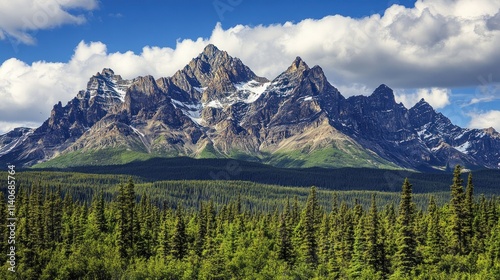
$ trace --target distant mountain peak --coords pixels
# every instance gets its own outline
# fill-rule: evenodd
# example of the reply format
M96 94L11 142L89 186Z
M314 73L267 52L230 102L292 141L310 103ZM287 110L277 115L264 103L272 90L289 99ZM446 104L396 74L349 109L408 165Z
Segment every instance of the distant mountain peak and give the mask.
M421 98L414 106L414 107L426 106L433 107L423 98Z
M376 88L372 94L373 95L380 96L388 98L394 98L393 90L391 88L384 84L382 84Z
M297 56L290 66L290 67L285 71L289 73L293 72L309 70L309 66L303 61L301 57Z
M392 107L397 104L394 95L393 90L386 85L384 84L379 85L369 97L372 100L376 101L377 104L379 104L378 107L383 106L381 107L387 108Z
M427 111L434 112L435 111L433 107L423 98L421 98L419 102L417 102L414 106L409 109L412 110L423 111Z
M86 88L65 106L60 102L55 105L49 118L36 130L22 129L0 136L0 164L15 162L27 166L53 159L56 165L60 156L63 163L69 159L76 164L107 164L112 160L93 154L97 150L130 151L158 156L223 157L242 156L279 166L298 167L333 167L348 166L385 168L444 169L450 161L472 168L486 167L500 169L500 135L493 129L464 129L452 124L450 120L436 111L423 98L410 109L396 103L393 90L383 83L369 96L352 96L346 99L329 82L320 66L309 67L300 57L296 57L289 67L272 81L259 77L239 59L210 44L183 68L170 77L155 79L151 76L136 77L132 80L124 80L111 69L106 68L91 77ZM74 160L76 153L83 161Z
M104 68L101 72L100 75L107 77L111 77L115 75L114 71L112 69L108 68Z
M204 49L202 53L202 54L206 55L210 57L213 57L219 53L223 52L219 50L216 46L212 44L208 44Z

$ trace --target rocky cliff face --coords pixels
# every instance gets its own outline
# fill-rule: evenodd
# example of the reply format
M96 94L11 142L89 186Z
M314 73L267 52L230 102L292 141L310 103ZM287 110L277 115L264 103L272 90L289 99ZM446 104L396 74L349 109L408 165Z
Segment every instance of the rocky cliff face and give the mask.
M470 168L500 168L500 135L492 129L464 129L454 125L423 100L410 109L396 103L391 88L381 84L370 96L355 96L346 99L330 84L319 66L310 67L299 57L281 74L272 81L259 77L240 61L210 44L204 51L171 77L155 79L151 76L139 77L132 80L125 80L108 68L92 77L84 90L64 106L60 103L55 105L48 120L36 130L18 129L0 137L0 162L14 162L28 166L49 160L48 165L70 156L77 159L80 154L96 157L84 164L111 164L110 160L96 156L96 151L111 151L116 154L126 152L162 156L217 157L230 157L255 160L280 166L301 167L319 166L326 167L354 166L359 167L430 169L443 169L458 163Z

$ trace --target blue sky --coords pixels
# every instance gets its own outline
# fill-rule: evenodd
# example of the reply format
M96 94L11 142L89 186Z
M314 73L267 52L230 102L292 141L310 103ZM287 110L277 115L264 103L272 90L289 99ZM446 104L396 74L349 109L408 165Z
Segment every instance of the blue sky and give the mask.
M500 42L500 4L494 0L457 0L451 5L449 0L389 1L288 1L234 0L167 1L151 0L140 1L52 0L41 1L27 0L12 1L0 0L0 98L4 101L0 105L0 134L17 126L37 126L49 116L52 105L60 100L65 103L75 96L78 90L84 88L90 76L105 67L110 67L126 78L150 74L156 77L171 75L196 56L207 43L212 43L240 58L259 75L272 79L289 65L295 56L301 56L311 66L317 64L323 68L331 83L345 95L370 94L377 85L384 83L395 90L397 99L409 107L423 97L437 109L458 125L470 127L494 127L500 131L500 53L497 49Z
M80 41L100 41L106 44L109 52L124 52L129 51L140 52L144 46L174 47L177 39L195 39L199 37L208 37L216 24L220 22L223 28L229 28L238 24L254 26L284 23L288 21L297 22L307 18L319 19L329 15L340 14L358 18L377 13L382 13L389 6L395 3L411 6L414 1L326 1L322 0L304 1L227 0L213 1L208 0L186 1L177 0L169 1L146 0L142 1L126 1L108 0L100 1L97 8L90 11L75 8L73 13L84 15L88 21L82 24L71 24L44 30L37 30L30 32L36 40L35 44L26 45L13 38L1 41L0 61L15 57L25 62L30 63L40 60L63 62L67 61Z

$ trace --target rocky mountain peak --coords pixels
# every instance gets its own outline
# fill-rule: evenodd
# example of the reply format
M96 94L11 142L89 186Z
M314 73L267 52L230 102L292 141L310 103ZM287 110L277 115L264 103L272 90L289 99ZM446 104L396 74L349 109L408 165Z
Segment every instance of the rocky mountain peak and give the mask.
M145 76L144 76L136 78L129 88L132 91L144 93L148 95L151 95L158 92L159 90L158 86L153 76L149 75Z
M383 109L390 109L397 105L394 95L393 90L386 85L382 84L378 87L374 90L374 91L368 98L373 104L375 107Z
M432 106L423 98L421 98L420 101L415 104L410 110L413 110L421 112L430 112L430 111L434 112L434 110Z
M189 93L194 98L204 103L216 100L227 98L232 94L238 90L237 86L253 81L261 84L269 81L266 79L258 76L238 58L232 57L227 53L210 44L195 58L181 70L175 73L171 78L173 83L181 89Z
M205 55L203 56L210 57L214 57L221 52L215 45L211 44L210 44L206 46L200 56Z
M308 65L303 61L301 57L297 56L290 66L286 71L286 73L301 72L302 72L309 69Z
M113 77L115 74L113 70L109 68L105 68L101 71L100 75L107 77Z
M200 54L174 76L156 79L151 76L138 77L132 80L124 80L108 67L91 77L87 87L65 106L60 102L55 105L49 118L36 130L19 130L0 137L0 164L15 161L28 166L76 151L86 152L102 149L117 148L158 155L198 157L207 153L216 157L231 157L234 151L240 151L246 156L276 165L294 167L317 166L316 155L322 154L321 166L330 167L334 166L403 167L418 169L442 169L450 160L461 162L464 166L477 167L500 168L500 135L493 129L463 129L455 125L423 99L410 109L396 103L393 90L382 83L370 96L352 96L346 99L329 82L320 66L310 67L298 56L289 67L271 82L257 76L239 59L209 44Z
M483 129L484 132L489 135L498 135L498 132L492 127L487 128Z
M123 102L126 90L130 84L130 81L122 79L121 75L116 75L112 69L108 68L104 68L102 72L98 73L90 78L85 90L80 91L77 96L77 99L83 100L84 102L88 102L89 106L93 106L93 104L106 108L115 104Z
M386 85L384 84L379 85L374 91L371 96L379 98L382 98L390 100L394 100L394 95L393 90Z

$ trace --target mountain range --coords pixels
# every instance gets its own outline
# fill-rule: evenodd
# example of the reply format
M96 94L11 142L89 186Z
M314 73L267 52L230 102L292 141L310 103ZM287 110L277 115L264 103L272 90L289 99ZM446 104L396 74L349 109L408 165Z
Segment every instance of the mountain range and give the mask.
M90 78L86 88L64 106L60 102L54 106L48 119L38 129L18 128L0 136L0 164L13 163L27 167L54 167L119 164L156 157L232 158L259 162L281 167L359 167L420 170L444 170L459 163L469 169L500 169L500 134L493 129L471 129L458 127L442 114L437 112L423 99L410 109L395 101L393 90L384 84L378 86L370 96L359 95L346 98L329 82L320 66L310 67L298 56L284 72L272 80L258 76L240 60L212 45L207 45L201 54L172 76L156 79L151 76L141 76L128 81L109 69L104 69Z

